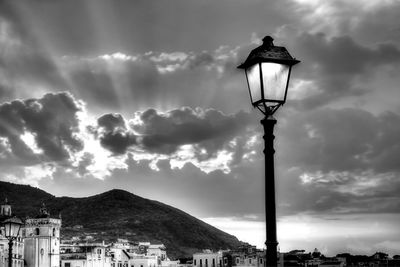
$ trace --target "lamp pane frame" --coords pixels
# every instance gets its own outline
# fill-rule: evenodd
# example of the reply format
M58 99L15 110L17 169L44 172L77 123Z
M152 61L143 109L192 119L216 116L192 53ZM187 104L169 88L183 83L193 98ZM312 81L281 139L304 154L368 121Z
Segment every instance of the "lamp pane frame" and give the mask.
M5 220L3 223L5 233L4 233L6 238L10 239L14 239L18 237L22 226L24 224L17 218L12 218Z
M269 103L274 104L283 105L286 101L290 78L291 74L292 64L285 64L281 62L271 61L260 61L258 62L254 62L254 64L248 65L245 68L245 73L249 92L251 101L253 106L263 105ZM267 93L266 90L271 90L270 88L266 88L267 85L265 85L263 73L263 68L262 64L266 64L264 63L277 64L275 65L283 66L288 69L287 72L286 77L282 78L285 80L284 89L280 88L276 90L284 90L283 99L276 99L266 98ZM252 83L249 78L249 74L250 70L257 66L259 72L257 76L258 83L259 88L255 88L261 91L256 95L260 95L260 99L255 99L254 89Z

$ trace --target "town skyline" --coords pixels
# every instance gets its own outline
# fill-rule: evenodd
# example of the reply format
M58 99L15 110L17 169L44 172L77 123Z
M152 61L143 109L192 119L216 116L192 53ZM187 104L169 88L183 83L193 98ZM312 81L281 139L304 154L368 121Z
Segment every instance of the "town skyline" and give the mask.
M176 207L249 243L262 247L265 241L264 180L264 164L261 115L251 107L244 74L236 69L264 36L271 35L276 45L283 45L302 62L293 68L287 103L276 113L275 150L278 233L279 249L286 251L300 247L311 250L317 247L325 254L334 254L344 248L354 254L371 254L382 249L393 255L400 252L400 163L400 107L399 103L400 35L398 20L400 5L398 1L359 0L353 1L287 0L280 1L236 0L109 1L105 0L14 1L2 0L0 7L0 180L35 186L56 196L85 197L117 188Z

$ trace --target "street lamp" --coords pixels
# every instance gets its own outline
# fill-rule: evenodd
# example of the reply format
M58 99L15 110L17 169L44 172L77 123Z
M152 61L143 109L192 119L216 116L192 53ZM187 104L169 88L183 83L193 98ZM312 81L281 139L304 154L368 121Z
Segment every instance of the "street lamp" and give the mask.
M275 192L274 169L274 148L273 143L274 137L273 130L277 120L272 116L280 106L284 104L286 100L287 93L292 66L300 62L291 56L285 47L281 47L273 45L273 38L269 36L263 37L263 44L251 51L245 62L237 68L245 70L246 77L252 105L260 110L266 116L260 121L264 128L264 135L263 137L265 144L264 152L265 156L265 196L266 218L266 233L267 237L266 244L267 248L266 259L267 266L277 266L277 254L276 215Z
M20 219L16 217L11 217L13 218L6 219L3 223L5 233L5 237L9 240L8 246L9 244L9 258L8 267L12 267L12 252L13 240L14 240L19 236L19 232L21 227L23 223Z

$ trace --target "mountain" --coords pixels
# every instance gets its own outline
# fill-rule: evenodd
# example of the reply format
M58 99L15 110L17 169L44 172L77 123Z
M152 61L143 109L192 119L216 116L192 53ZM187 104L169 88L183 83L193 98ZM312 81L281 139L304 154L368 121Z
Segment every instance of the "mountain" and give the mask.
M109 242L114 241L117 237L137 241L149 241L153 243L163 243L167 248L168 255L172 258L192 256L192 253L203 249L220 249L233 248L243 244L237 238L218 229L180 210L156 201L143 198L123 190L113 190L100 194L84 198L56 197L39 189L25 185L19 185L0 181L0 200L7 197L12 207L13 213L22 217L29 216L36 216L42 203L45 204L52 217L62 216L62 238L69 238L73 236L79 236L83 238L89 235L98 241L104 240Z

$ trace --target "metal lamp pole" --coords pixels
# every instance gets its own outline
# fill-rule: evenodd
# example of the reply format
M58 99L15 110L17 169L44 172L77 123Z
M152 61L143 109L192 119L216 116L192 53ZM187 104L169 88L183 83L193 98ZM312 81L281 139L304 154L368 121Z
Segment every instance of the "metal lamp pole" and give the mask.
M20 219L16 217L11 217L13 218L6 219L3 223L4 228L5 232L5 237L9 240L8 247L9 245L8 267L12 267L12 254L13 240L15 240L18 238L20 229L23 223Z
M9 247L9 254L8 259L9 257L8 266L8 267L12 267L12 251L13 243L13 239L9 239L8 245Z
M265 198L266 220L266 233L267 239L265 244L267 248L266 257L268 266L277 266L277 249L278 241L277 243L276 218L275 184L274 169L274 139L275 137L273 133L275 124L277 123L276 119L271 116L267 117L261 120L264 130L264 137L263 135L264 143L265 169Z
M266 231L267 239L266 244L267 248L266 257L266 266L277 266L277 245L276 212L275 189L274 164L274 127L277 121L273 116L277 109L285 103L292 66L300 62L291 56L285 47L275 46L272 37L267 36L263 38L263 44L251 51L245 62L237 67L245 70L252 105L260 110L265 116L261 123L264 129L264 134L263 138L265 143L264 151L265 157L265 197L266 219Z

